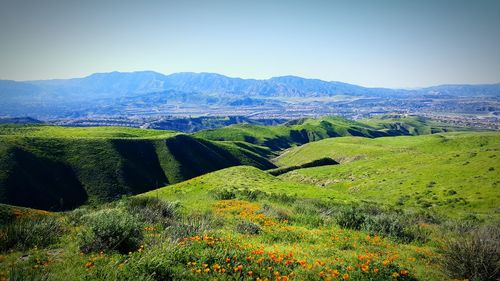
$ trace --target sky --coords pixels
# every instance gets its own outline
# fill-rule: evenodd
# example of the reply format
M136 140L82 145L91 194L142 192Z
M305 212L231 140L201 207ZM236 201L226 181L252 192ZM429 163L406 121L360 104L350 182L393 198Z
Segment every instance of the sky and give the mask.
M500 0L494 0L365 0L306 0L302 1L288 0L247 1L229 0L138 1L8 0L0 0L0 79L25 80L81 77L97 72L151 70L167 74L178 72L214 72L233 77L265 79L275 76L294 75L331 81L339 81L372 87L408 88L444 84L500 83Z

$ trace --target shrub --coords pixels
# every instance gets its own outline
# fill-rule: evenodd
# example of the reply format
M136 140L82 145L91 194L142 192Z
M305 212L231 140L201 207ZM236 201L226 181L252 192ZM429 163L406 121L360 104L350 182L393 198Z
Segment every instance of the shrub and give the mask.
M47 271L43 270L33 270L33 269L26 266L21 266L17 264L9 268L9 270L8 279L4 279L2 280L19 281L47 281L51 280L51 277Z
M493 280L499 280L500 276L500 227L482 227L475 229L464 235L464 233L458 237L446 239L443 251L443 259L444 267L449 271L451 275L461 278L466 278L470 280L482 280L486 281Z
M212 197L217 200L226 200L235 199L236 197L235 191L227 189L221 189L223 190L218 190L213 193L212 192Z
M168 202L157 198L151 197L131 197L125 201L125 206L128 211L132 214L138 215L142 221L150 223L156 223L169 224L171 219L173 219L176 215L176 211L178 207L178 203L174 202Z
M203 234L207 231L211 229L220 222L214 219L211 213L207 213L199 214L194 213L186 217L177 220L170 225L166 230L167 235L171 237L174 241L182 238L194 236Z
M264 204L259 212L264 214L270 217L272 217L278 220L279 221L290 221L293 219L292 218L289 212L286 209L275 207L270 206L272 205Z
M35 246L44 247L57 242L59 238L63 233L64 229L61 222L54 216L35 216L33 217L25 217L17 219L6 225L0 229L0 250L4 251L15 248L17 249L24 250L31 248Z
M120 209L103 209L84 217L88 230L81 233L80 236L80 249L85 252L112 250L116 250L123 254L137 249L142 238L142 228L135 217Z
M254 235L259 234L262 230L259 224L254 223L250 221L242 221L236 225L236 230L238 233L245 234L249 234Z
M359 208L351 207L341 208L340 210L336 215L336 220L338 225L344 228L348 228L357 230L361 229L366 217L365 216Z

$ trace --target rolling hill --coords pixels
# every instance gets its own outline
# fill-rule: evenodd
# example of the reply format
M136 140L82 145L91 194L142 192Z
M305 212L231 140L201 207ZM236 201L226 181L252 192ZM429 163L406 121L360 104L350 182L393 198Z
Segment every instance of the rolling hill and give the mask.
M65 128L46 126L1 126L0 180L2 196L20 191L29 203L46 204L55 209L69 208L67 201L78 206L83 198L103 204L84 206L68 212L54 213L0 204L0 259L0 278L5 271L12 279L71 280L231 280L425 280L498 280L498 252L495 248L498 242L498 156L500 141L499 132L448 132L428 134L444 128L415 117L390 116L357 123L334 118L297 120L285 126L253 129L246 132L262 144L270 138L287 134L290 127L309 130L317 127L316 136L333 132L350 136L324 139L289 148L272 160L279 168L263 170L273 165L268 160L279 151L240 140L240 134L231 141L211 141L176 132L114 128ZM408 136L370 138L350 135L351 124L359 132L400 133ZM467 265L471 261L487 265L480 272L465 270L458 272L447 264ZM326 120L337 124L331 132L319 125ZM136 194L108 202L103 202L121 195ZM465 261L456 259L456 255L465 256ZM169 186L151 190L161 184ZM473 246L462 251L464 244Z
M271 126L263 126L244 124L238 124L216 129L197 132L193 135L210 140L243 141L260 145L266 146L275 151L298 145L333 137L352 136L356 136L372 138L390 136L427 134L446 131L455 129L432 121L426 118L415 116L391 115L387 116L365 120L358 122L338 117L327 117L315 119L307 118L291 121L283 125Z
M328 139L289 149L273 161L278 165L284 167L303 164L325 157L329 157L341 163L340 165L316 167L295 170L280 176L283 180L314 185L330 192L330 196L341 198L349 198L407 207L437 210L448 215L467 214L482 216L497 216L497 203L500 198L497 191L500 178L498 156L500 149L499 133L489 132L480 133L462 132L455 132L413 137L404 136L372 139L355 137Z
M165 185L175 183L209 172L235 165L252 165L262 169L273 168L273 164L255 152L262 152L262 149L248 144L237 144L229 142L217 143L174 132L111 127L83 128L67 128L48 126L1 126L0 131L0 202L10 204L50 210L58 210L72 208L88 202L101 202L118 198L122 195L139 193Z
M421 136L407 136L378 138L346 137L326 139L289 149L273 161L283 169L309 163L329 157L341 163L332 165L324 165L319 161L317 167L299 168L275 177L271 175L274 170L268 172L252 167L233 167L206 174L177 184L152 191L146 194L199 206L205 205L220 198L212 196L217 193L244 198L261 195L265 198L283 196L295 199L324 199L343 203L354 202L366 202L410 209L430 210L446 215L465 217L470 215L481 217L497 217L497 203L500 198L497 191L500 176L497 156L500 150L500 139L498 133L488 132L455 132Z

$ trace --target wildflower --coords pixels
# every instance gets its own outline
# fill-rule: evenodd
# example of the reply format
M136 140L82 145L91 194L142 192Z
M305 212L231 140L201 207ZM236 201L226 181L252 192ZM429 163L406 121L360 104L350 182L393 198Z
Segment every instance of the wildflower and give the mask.
M253 274L253 272L252 271L248 271L247 274L248 276L252 276Z
M361 266L361 270L364 272L367 272L369 270L369 266L365 264Z
M197 269L196 272L197 273L201 273L201 269Z
M380 272L379 271L378 267L377 269L376 267L373 271L376 273Z
M324 277L325 273L322 271L319 273L320 277Z
M206 273L210 272L210 268L205 268L204 271Z
M399 276L400 275L396 272L395 272L392 274L393 278L398 278Z
M348 271L352 271L353 269L353 267L349 265L347 268Z
M344 273L342 277L344 280L348 280L350 278L349 274L345 273L345 275Z
M401 270L400 272L401 276L402 274L403 276L408 274L409 273L408 270Z
M335 278L339 276L339 271L338 270L334 270L331 272Z

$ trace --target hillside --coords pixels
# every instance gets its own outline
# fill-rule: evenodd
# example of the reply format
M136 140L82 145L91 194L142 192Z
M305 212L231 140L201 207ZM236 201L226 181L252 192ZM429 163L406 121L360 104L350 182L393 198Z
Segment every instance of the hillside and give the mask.
M216 143L173 132L110 127L85 128L67 128L48 126L1 126L0 131L0 202L15 205L54 210L73 208L86 202L105 201L118 198L122 195L140 193L163 185L175 183L209 172L235 165L252 165L263 169L275 167L269 161L249 149L261 150L252 146L230 143Z
M393 115L379 118L365 120L358 122L338 117L326 117L315 119L307 118L291 121L283 125L269 126L263 126L243 124L232 125L222 128L197 132L194 136L212 140L243 141L255 144L266 146L275 151L291 147L332 137L353 136L367 137L371 138L389 136L426 134L451 130L454 128L446 127L422 117Z
M279 171L294 170L277 177L271 175L277 169L264 171L259 167L243 166L224 168L138 195L124 197L109 203L81 207L69 212L51 213L0 205L0 213L8 218L0 223L1 272L8 272L13 279L60 280L299 280L460 280L498 280L498 225L497 200L499 134L492 132L453 132L430 135L371 138L351 137L331 138L289 149L274 161L281 166ZM72 138L78 141L122 141L156 144L161 141L176 159L168 164L183 163L192 167L207 164L203 162L184 162L199 160L196 142L209 146L224 147L224 151L248 153L247 147L264 154L268 149L243 142L210 142L180 134L163 138ZM461 265L473 262L467 269L457 272L448 263ZM486 265L478 274L467 270L479 263ZM47 137L9 137L13 139L55 140ZM70 138L59 137L57 141L62 144ZM329 164L334 164L311 168L302 167ZM145 163L129 155L137 163ZM150 166L140 172L152 171ZM464 244L474 248L463 249Z
M327 139L290 149L275 159L275 163L283 167L302 164L328 156L341 163L340 165L319 167L296 170L285 174L279 177L293 182L312 184L330 191L330 196L342 198L348 197L358 200L364 200L409 207L426 208L452 214L496 215L499 197L497 190L500 177L498 155L500 148L500 134L491 132L477 133L459 132L412 137L396 137L371 139L354 137Z
M264 171L251 167L234 167L217 171L186 181L149 192L147 195L156 196L170 200L179 200L186 204L200 207L218 199L217 194L247 198L254 196L267 198L283 196L294 199L326 199L341 203L358 202L369 202L412 209L429 210L443 214L464 217L471 215L480 217L497 216L496 209L499 196L496 191L500 170L497 159L500 148L500 134L490 132L457 132L422 136L409 136L378 138L374 139L354 137L331 138L289 149L273 161L285 171L289 166L294 170L277 177L270 175L277 170ZM314 163L315 160L324 160L324 156L335 159L339 164L298 169L298 165Z

